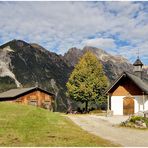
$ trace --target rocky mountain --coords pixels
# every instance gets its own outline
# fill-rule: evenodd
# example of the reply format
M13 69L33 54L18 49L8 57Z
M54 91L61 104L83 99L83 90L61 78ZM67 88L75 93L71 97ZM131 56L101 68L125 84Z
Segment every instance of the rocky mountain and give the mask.
M124 71L132 71L133 67L133 66L128 60L121 56L114 56L104 51L104 50L93 47L91 47L87 46L82 49L83 50L79 49L75 48L76 47L69 49L69 50L66 54L65 52L64 58L66 63L69 63L70 66L74 66L78 62L80 57L87 51L90 51L94 53L98 59L102 63L104 71L107 77L109 78L110 82L112 82Z
M68 80L69 76L72 71L74 67L78 62L79 58L87 51L93 52L101 62L103 66L104 71L110 82L114 80L124 71L132 71L132 64L126 59L120 56L114 56L104 51L104 50L92 47L84 47L83 49L73 48L69 49L67 53L63 56L49 51L39 45L35 43L28 43L21 40L13 40L7 43L0 46L0 92L13 88L18 87L31 87L37 85L42 88L52 92L56 95L55 106L55 111L63 111L67 110L69 102L66 98L65 91L66 93L66 85L65 85Z
M67 65L62 58L62 57L54 53L50 52L37 44L30 44L20 40L13 40L1 46L0 47L0 90L3 91L11 88L23 86L23 87L27 87L34 86L38 84L41 87L55 93L57 95L56 106L55 105L56 110L61 111L66 110L67 106L67 101L65 98L65 89L66 91L65 83L66 83L72 68Z

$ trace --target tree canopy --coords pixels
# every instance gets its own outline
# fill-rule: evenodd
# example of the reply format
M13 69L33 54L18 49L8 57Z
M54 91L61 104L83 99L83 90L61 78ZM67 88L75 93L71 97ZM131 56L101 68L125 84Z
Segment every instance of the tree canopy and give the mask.
M76 100L74 101L79 101L83 103L85 102L86 104L85 108L87 112L88 101L94 101L99 100L100 102L103 98L104 94L104 90L106 89L107 85L107 79L103 71L102 65L97 58L92 52L88 51L81 57L78 63L71 74L69 79L66 85L68 90L67 92L70 98Z

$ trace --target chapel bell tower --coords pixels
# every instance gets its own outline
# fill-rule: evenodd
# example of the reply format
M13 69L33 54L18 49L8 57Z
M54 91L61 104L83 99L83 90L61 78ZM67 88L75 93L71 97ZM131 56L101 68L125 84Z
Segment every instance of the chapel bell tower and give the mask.
M136 61L135 61L133 65L134 67L133 71L135 72L133 73L142 79L142 68L143 64L139 58L139 55Z

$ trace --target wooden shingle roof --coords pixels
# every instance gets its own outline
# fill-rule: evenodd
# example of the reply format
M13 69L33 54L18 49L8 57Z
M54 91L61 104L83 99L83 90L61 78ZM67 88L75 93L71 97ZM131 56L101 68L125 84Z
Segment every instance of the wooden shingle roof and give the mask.
M14 99L26 94L32 92L36 90L38 90L47 94L50 95L54 96L55 95L51 93L38 87L31 87L29 88L21 88L13 89L6 91L2 93L0 93L0 99L8 99L6 98L10 99Z

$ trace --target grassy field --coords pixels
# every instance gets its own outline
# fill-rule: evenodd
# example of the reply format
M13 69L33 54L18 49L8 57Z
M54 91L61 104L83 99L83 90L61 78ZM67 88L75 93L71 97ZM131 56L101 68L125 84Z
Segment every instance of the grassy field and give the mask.
M9 103L0 103L0 146L54 146L106 146L117 146L110 142L90 134L84 131L77 126L71 121L65 117L61 116L61 114L59 113L51 113L46 110L43 109L30 106L20 105Z

